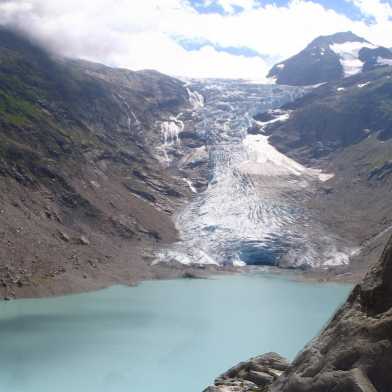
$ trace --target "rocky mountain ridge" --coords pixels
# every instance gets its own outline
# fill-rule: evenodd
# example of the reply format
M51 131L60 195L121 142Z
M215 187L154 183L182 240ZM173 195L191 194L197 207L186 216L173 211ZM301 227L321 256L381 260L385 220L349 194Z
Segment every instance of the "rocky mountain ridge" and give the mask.
M392 67L386 67L362 73L339 81L326 84L314 89L303 97L283 107L282 111L288 113L286 121L271 122L263 127L263 132L269 136L269 140L281 152L306 165L315 166L332 175L319 189L318 196L311 200L309 208L314 210L319 219L325 220L327 226L340 237L350 238L359 247L351 256L352 263L350 273L358 268L364 273L369 265L377 261L387 238L392 228L392 214L389 198L392 187L392 180L390 168L392 145L392 125L390 116L392 105Z
M58 58L14 33L2 30L0 34L0 166L2 197L0 228L4 246L0 252L2 292L3 296L40 295L101 287L109 282L133 282L140 279L181 274L184 259L189 264L211 259L210 251L216 251L223 263L275 263L278 257L280 267L307 267L307 262L301 253L301 243L317 244L326 251L327 266L342 265L333 274L348 275L352 266L346 265L347 251L358 245L358 268L362 274L368 265L362 261L377 257L392 225L387 201L390 190L390 66L369 71L304 92L303 87L267 86L232 80L180 81L153 71L132 72L83 61ZM183 257L184 242L178 243L180 250L173 258L171 245L178 240L178 218L188 227L189 256ZM163 252L163 258L176 260L172 266L150 266L159 251L168 247L169 253ZM246 228L233 228L233 212L245 206L250 209L242 215ZM177 213L190 197L198 193L188 211L179 218ZM303 186L307 182L318 185L317 197L309 197L314 187L304 195ZM320 227L302 242L303 231L301 226ZM220 216L214 213L223 196L228 211ZM379 188L374 206L367 208L375 185ZM298 246L289 253L289 236ZM271 183L273 173L284 185ZM308 254L307 260L315 257L313 244ZM207 210L216 215L212 225ZM353 189L357 204L350 205ZM363 114L359 126L356 112ZM280 154L269 143L287 155ZM260 231L260 222L267 222Z
M392 65L392 53L390 49L383 47L377 46L356 35L351 32L343 32L328 36L322 36L317 38L313 41L302 51L296 55L286 60L275 65L269 72L268 77L274 80L279 84L295 85L306 86L335 81L367 71L378 68Z

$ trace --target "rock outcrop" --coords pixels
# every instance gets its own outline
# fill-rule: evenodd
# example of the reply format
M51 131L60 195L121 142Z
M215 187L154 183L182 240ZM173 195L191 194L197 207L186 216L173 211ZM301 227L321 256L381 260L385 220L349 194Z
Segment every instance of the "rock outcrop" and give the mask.
M269 353L251 359L245 362L240 363L229 370L216 379L213 386L208 387L204 392L250 392L263 391L270 385L285 371L289 368L289 363L286 359L275 353Z
M392 205L390 201L392 186L392 172L391 168L392 152L392 119L390 115L392 106L392 67L384 67L356 75L337 82L332 82L314 89L300 99L286 105L282 109L290 111L290 116L287 121L271 123L265 130L270 136L269 141L281 152L307 166L317 167L332 175L320 187L320 192L309 201L308 208L313 209L315 217L323 222L340 238L346 239L352 249L351 264L348 268L342 268L339 274L361 271L353 280L358 282L366 272L368 266L377 262L386 241L392 230ZM380 240L379 233L385 234Z
M268 363L266 371L262 370L263 378L252 378L252 374L259 369L258 364L266 365L263 360L253 361L236 366L218 379L214 387L210 387L209 392L235 391L240 392L261 390L271 392L391 392L392 382L392 237L386 247L379 263L372 267L363 281L355 287L347 301L338 311L320 335L301 352L284 373L271 383L268 375L274 375L277 370L284 370L285 366L277 367L276 363L285 365L284 361L274 356L272 361ZM248 382L254 382L253 386Z
M271 392L325 392L329 391L360 392L391 392L392 380L392 237L386 247L379 263L371 269L363 282L355 287L347 302L337 313L325 329L294 361L289 370L278 379L271 388Z

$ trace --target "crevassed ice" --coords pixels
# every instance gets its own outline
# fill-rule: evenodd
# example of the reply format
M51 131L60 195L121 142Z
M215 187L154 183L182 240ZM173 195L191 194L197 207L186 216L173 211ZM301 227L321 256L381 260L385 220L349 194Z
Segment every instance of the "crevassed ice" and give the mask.
M185 265L191 265L195 264L202 265L218 265L218 262L216 261L201 249L197 248L183 247L176 246L171 249L165 249L158 252L156 260L153 263L153 265L159 263L171 263L176 262Z
M304 203L312 196L313 183L330 179L333 175L306 167L279 152L270 144L266 135L248 135L247 129L254 125L253 115L278 107L302 94L300 89L248 83L244 81L226 81L213 80L195 82L191 89L198 89L204 96L208 95L208 102L187 127L191 127L195 133L201 133L208 142L204 148L189 152L183 161L209 157L209 184L205 191L195 194L191 201L175 217L175 222L181 237L180 241L159 253L159 261L176 262L187 264L228 264L240 266L253 261L261 263L290 249L289 260L290 265L312 264L320 265L332 259L342 263L343 258L332 256L338 252L346 252L339 246L335 246L335 239L326 232L319 222L308 213ZM290 113L286 111L273 110L274 120L257 124L260 129L272 122L288 120Z

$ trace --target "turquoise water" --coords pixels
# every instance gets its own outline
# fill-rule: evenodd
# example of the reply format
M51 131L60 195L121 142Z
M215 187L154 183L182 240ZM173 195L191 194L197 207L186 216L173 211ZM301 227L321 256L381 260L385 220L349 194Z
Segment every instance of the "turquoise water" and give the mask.
M93 293L47 299L21 300L0 304L0 392L15 392L199 392L219 374L238 362L252 356L274 350L291 358L318 332L349 293L351 287L343 285L298 283L285 278L264 274L222 277L206 280L179 280L146 282L135 288L116 287Z

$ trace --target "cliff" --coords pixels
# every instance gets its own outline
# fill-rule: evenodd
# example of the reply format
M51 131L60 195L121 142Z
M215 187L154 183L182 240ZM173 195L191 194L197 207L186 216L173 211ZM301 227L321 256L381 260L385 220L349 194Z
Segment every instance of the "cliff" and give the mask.
M207 388L207 392L243 392L248 391L283 392L390 392L392 383L392 237L388 243L379 262L371 268L363 281L354 288L346 303L340 308L326 327L296 358L290 366L275 353L255 358L232 369L216 380L215 386Z

